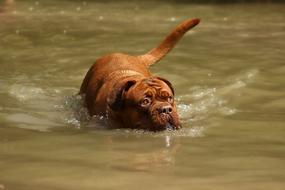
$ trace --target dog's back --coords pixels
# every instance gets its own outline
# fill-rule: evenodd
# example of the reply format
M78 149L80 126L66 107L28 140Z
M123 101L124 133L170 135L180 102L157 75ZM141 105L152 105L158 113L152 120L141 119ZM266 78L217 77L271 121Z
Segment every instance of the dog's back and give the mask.
M80 90L80 94L85 94L85 100L89 111L91 115L99 114L105 110L106 106L107 98L109 90L113 87L115 83L121 80L126 77L135 76L144 77L146 78L151 76L151 73L149 71L149 66L157 62L165 56L175 45L182 37L186 32L198 24L201 21L198 19L194 19L190 20L187 20L178 25L158 46L147 53L143 55L137 56L133 56L125 54L117 53L112 54L104 56L98 59L89 70L86 75L81 86Z

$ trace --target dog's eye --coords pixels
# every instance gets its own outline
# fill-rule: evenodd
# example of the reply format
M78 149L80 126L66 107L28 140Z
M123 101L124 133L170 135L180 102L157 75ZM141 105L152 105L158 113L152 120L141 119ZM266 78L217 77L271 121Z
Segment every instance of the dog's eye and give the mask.
M144 98L141 103L142 106L147 106L151 103L151 99L149 98Z
M173 103L173 97L171 96L170 95L167 99L167 100L169 103Z

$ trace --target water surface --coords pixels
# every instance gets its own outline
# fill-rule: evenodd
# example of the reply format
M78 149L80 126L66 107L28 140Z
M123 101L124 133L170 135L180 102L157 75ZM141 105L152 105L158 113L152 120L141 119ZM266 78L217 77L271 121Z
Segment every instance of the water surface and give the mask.
M158 1L114 1L110 3L101 1L26 1L18 1L10 7L3 8L0 17L0 190L49 189L69 190L76 189L215 189L283 189L285 185L285 128L285 66L284 62L285 36L285 4L200 4L174 3ZM163 37L177 24L185 19L200 17L203 21L185 36L171 53L151 69L154 74L167 78L173 83L180 116L184 127L182 131L157 133L125 130L107 130L103 121L96 117L89 121L81 99L76 95L87 70L98 57L113 52L122 52L136 55L143 54L158 44Z

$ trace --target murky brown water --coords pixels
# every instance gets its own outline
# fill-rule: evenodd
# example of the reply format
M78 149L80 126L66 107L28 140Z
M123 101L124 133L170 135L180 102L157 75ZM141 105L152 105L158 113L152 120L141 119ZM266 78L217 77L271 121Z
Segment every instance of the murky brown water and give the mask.
M47 0L45 1L18 1L5 12L0 13L0 190L45 190L56 189L60 190L97 189L210 189L249 189L284 189L285 183L285 56L285 4L237 4L221 5L154 2L128 1L115 1L111 3L91 1L65 1ZM112 52L124 52L132 54L142 54L156 45L176 24L185 19L199 16L202 20L199 26L185 36L175 49L164 59L152 68L153 73L169 79L175 87L180 115L183 122L184 129L178 132L152 133L124 130L104 130L104 121L97 119L88 122L80 98L75 96L86 72L97 57Z

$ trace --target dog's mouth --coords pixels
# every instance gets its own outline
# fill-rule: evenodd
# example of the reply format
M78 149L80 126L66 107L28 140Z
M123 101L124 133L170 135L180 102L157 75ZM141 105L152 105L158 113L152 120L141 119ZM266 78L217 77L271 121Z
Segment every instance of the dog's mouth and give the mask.
M177 130L181 128L179 123L177 122L175 122L175 121L171 115L170 115L165 125L165 129L168 130Z
M179 124L178 126L174 125L169 122L167 122L165 126L165 128L168 132L169 131L180 129L180 128Z
M152 130L156 131L171 130L176 130L181 128L178 118L176 115L176 114L157 114L152 114Z
M133 124L134 128L139 129L147 130L156 132L161 131L166 131L164 130L171 131L172 131L180 129L181 127L178 117L177 118L176 114L170 115L152 114L149 115L144 117L145 119L141 121L137 122Z

